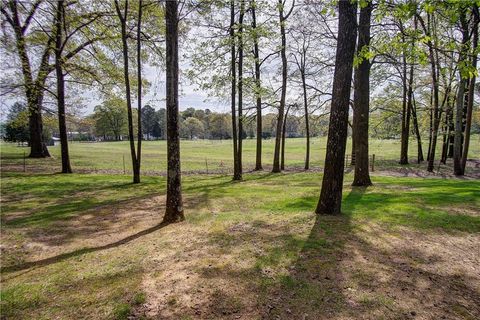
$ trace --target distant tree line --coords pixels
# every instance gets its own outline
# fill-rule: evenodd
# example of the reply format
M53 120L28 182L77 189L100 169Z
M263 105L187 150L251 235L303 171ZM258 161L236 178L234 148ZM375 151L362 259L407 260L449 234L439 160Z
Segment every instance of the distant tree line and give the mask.
M88 116L82 117L68 116L69 140L88 141L100 140L105 141L118 141L127 139L128 130L127 125L127 113L122 98L110 98L94 108L94 112ZM231 112L215 112L208 109L196 109L191 107L180 112L180 138L185 139L206 139L219 140L232 139ZM391 109L372 112L370 116L371 125L369 129L371 137L379 139L399 139L401 135L401 129L398 125L401 121L401 115L395 111L400 107L398 100L392 99L388 102L381 99L375 99L372 104L385 106ZM25 104L18 102L11 107L6 120L2 125L2 137L5 141L29 143L29 131L27 110ZM165 108L156 109L147 104L142 109L142 131L144 140L166 140L166 112ZM287 116L285 132L287 138L306 137L305 121L300 113ZM310 137L326 136L328 128L328 117L321 115L311 115ZM273 113L267 113L262 116L262 139L269 139L275 137L276 133L277 115ZM54 115L44 114L44 135L46 142L53 136L58 137L58 130L55 124L58 121ZM256 115L246 119L243 131L243 139L256 139ZM473 115L472 134L480 134L480 110L475 110ZM428 119L426 114L419 118L421 133L428 134ZM133 116L135 124L138 119L134 111ZM137 133L137 126L134 124L134 132ZM415 134L412 127L411 135ZM351 126L348 131L351 135Z

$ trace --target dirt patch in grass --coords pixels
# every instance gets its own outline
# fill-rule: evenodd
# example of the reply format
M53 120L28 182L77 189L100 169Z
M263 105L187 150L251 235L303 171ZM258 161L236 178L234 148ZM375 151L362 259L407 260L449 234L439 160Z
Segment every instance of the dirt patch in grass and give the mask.
M234 243L226 247L217 242L204 241L209 235L199 229L187 227L185 236L178 238L176 243L185 250L162 252L156 258L157 262L144 277L143 285L147 298L146 304L136 310L138 316L155 319L250 319L255 318L276 319L476 319L480 314L480 263L478 253L479 234L421 233L405 228L393 231L376 223L363 223L361 228L344 217L319 217L312 230L299 227L295 232L298 238L288 232L282 224L271 224L268 230L254 229L246 223L232 225L225 230L227 234L233 231ZM256 234L254 242L251 234Z
M370 191L363 193L355 191L355 197L348 199L348 214L337 216L315 216L311 211L313 189L316 199L318 192L315 180L292 179L288 183L306 183L296 189L269 179L265 185L272 189L272 196L282 195L257 205L246 192L262 187L258 179L237 184L217 179L208 187L195 189L187 184L185 198L187 221L166 226L161 224L165 200L163 195L152 195L101 205L46 225L30 225L2 229L2 291L2 311L6 310L8 317L18 319L44 318L139 319L478 319L480 315L480 233L436 228L417 228L413 225L396 225L359 212L376 201L365 201ZM471 216L477 217L479 212L470 205L457 204L459 209L471 210ZM415 191L403 180L397 186L399 192ZM416 201L427 202L428 198L420 193ZM435 208L426 208L424 214L434 213ZM384 211L391 215L399 213Z

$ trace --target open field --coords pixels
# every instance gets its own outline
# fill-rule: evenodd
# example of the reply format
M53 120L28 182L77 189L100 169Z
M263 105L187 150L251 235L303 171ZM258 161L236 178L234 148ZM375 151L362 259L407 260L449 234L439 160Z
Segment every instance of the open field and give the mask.
M122 142L88 143L70 142L70 152L71 162L74 172L123 173L123 159L125 159L125 167L127 173L131 172L131 161L128 142ZM182 159L182 170L187 173L203 173L207 172L226 173L233 169L231 140L198 140L196 141L182 141L181 147ZM411 160L411 166L399 166L400 142L396 140L380 140L370 139L370 153L376 156L375 167L379 170L395 170L408 172L409 169L425 171L426 164L416 165L416 141L411 140L409 153ZM143 145L142 158L142 171L147 174L163 174L166 170L166 141L144 141ZM28 157L29 148L2 143L1 148L2 168L11 171L23 171L23 159L24 151ZM26 166L27 172L60 172L60 146L48 147L53 157L49 159L26 159ZM299 138L291 138L286 140L286 161L287 169L298 168L303 168L305 149L305 139ZM312 139L311 152L311 165L313 169L323 167L326 143L326 137ZM244 142L244 149L243 164L246 171L253 169L255 164L255 141L247 138ZM264 140L263 147L263 159L264 167L268 170L271 166L273 156L274 140ZM480 136L473 136L469 154L469 158L479 158L480 152ZM435 167L436 171L439 167L441 173L452 173L445 166ZM347 146L347 154L351 154L351 139ZM480 168L476 170L467 170L467 173L478 172ZM424 145L424 157L428 145ZM441 157L439 152L437 158Z
M347 173L344 194L344 214L340 216L314 216L313 211L318 198L321 173L248 174L243 182L235 183L227 176L212 175L208 176L189 175L184 178L186 222L165 226L160 223L163 214L165 182L164 177L145 177L141 185L130 185L130 177L118 175L74 175L2 173L2 278L1 311L4 319L224 319L478 319L480 315L480 180L373 176L375 186L367 189L349 187L353 176Z

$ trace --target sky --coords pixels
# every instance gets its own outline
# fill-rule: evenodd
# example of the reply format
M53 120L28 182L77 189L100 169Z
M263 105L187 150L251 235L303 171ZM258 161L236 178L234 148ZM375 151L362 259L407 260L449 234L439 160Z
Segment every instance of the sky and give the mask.
M179 107L181 111L191 107L198 109L208 109L219 112L225 112L229 111L230 106L228 102L219 100L215 97L211 97L207 93L197 89L195 85L191 84L189 80L185 79L180 74L179 95ZM145 64L142 75L150 84L148 91L142 98L143 100L143 105L149 105L153 107L157 110L161 108L165 108L165 70L158 67L153 67ZM90 92L87 92L86 107L84 110L84 115L92 113L95 106L99 104L98 98L96 98L95 89ZM88 98L89 96L93 98Z

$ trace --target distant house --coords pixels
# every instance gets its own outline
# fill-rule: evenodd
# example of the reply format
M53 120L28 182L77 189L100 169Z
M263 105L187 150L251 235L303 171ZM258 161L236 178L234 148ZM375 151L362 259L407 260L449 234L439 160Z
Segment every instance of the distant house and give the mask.
M55 146L60 145L60 138L56 137L54 137L52 136L49 140L47 144L49 146Z

